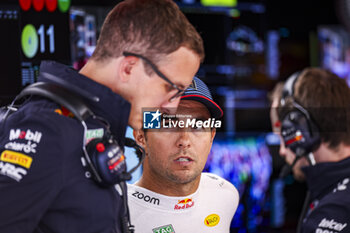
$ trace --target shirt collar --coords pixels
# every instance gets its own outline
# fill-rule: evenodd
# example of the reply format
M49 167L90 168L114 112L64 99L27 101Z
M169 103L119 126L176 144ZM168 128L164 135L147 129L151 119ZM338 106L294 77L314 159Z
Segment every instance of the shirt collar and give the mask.
M109 122L111 131L120 145L124 147L124 138L128 121L131 106L129 102L119 95L115 93L109 88L96 82L72 69L62 64L52 61L42 61L40 69L40 72L45 72L57 78L55 79L50 79L42 75L39 75L38 81L49 82L54 82L78 93L84 96L82 93L90 93L92 97L98 97L98 102L87 99L87 103L95 115L102 117Z
M325 194L331 191L336 183L340 181L341 179L349 176L350 166L350 157L345 159L338 162L329 162L319 163L314 166L309 166L302 168L305 174L308 187L311 193L311 199L319 198Z

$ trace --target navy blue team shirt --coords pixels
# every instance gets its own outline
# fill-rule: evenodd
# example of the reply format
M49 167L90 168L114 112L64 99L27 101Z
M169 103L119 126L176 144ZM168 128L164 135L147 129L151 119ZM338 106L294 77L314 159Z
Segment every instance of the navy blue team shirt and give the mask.
M306 233L332 233L330 232L337 233L339 232L344 233L350 233L350 157L338 162L326 162L317 164L313 166L304 167L303 170L306 176L307 185L310 192L310 196L312 201L304 218L302 224L301 232Z
M44 233L121 233L121 216L124 211L121 198L113 187L107 188L100 187L91 179L86 178L84 169L81 162L83 142L83 128L81 123L56 103L40 97L33 97L16 112L10 115L6 120L0 124L0 233ZM120 96L114 93L108 88L99 84L71 69L61 64L51 61L43 61L39 71L51 74L60 78L53 80L40 76L38 81L63 83L68 87L83 91L99 98L99 102L95 103L91 101L87 103L95 115L102 117L109 122L111 131L120 145L124 147L124 137L130 111L130 104ZM85 136L87 140L102 136L106 129L104 124L95 120L89 119L87 123L89 129Z

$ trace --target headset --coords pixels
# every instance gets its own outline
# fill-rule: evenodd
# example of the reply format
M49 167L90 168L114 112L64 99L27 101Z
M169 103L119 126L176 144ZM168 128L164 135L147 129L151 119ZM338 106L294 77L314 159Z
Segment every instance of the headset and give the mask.
M281 123L281 134L286 147L290 148L295 153L296 157L291 165L287 164L281 170L279 177L282 178L289 174L296 163L301 157L305 156L313 167L316 163L312 152L320 146L321 142L319 128L314 121L313 121L309 112L294 99L294 86L303 71L298 71L290 76L285 83L282 92L280 103L282 108L287 107L287 102L289 98L293 108L283 115ZM302 211L299 217L297 228L297 232L300 233L301 231L302 222L307 211L310 199L310 191L307 191L303 206Z
M81 158L83 166L87 169L85 174L87 178L91 177L101 186L106 187L114 185L127 180L131 180L131 173L137 169L141 164L145 153L143 148L139 146L131 138L126 138L125 142L126 146L135 148L139 161L137 165L128 172L126 170L126 163L124 154L124 150L120 147L110 131L108 122L101 117L95 115L83 101L79 95L60 85L52 83L37 82L28 86L16 97L15 101L29 95L38 95L49 99L67 108L81 123L84 129L83 144L83 148L84 156ZM86 140L85 136L87 131L87 126L85 122L89 118L94 119L105 125L105 132L102 138L93 139L93 140L86 144Z
M53 101L68 109L82 125L84 130L83 139L83 147L82 145L83 155L81 158L82 164L85 169L85 176L92 179L99 185L104 188L118 184L121 189L124 207L125 212L122 219L123 228L124 232L134 232L133 225L131 225L127 202L126 181L131 179L131 175L142 163L145 157L145 150L141 146L137 145L135 141L129 138L125 138L125 145L134 148L139 161L137 165L128 171L127 170L123 147L120 147L110 131L109 123L101 117L95 115L83 101L85 97L59 84L42 82L38 82L25 87L10 105L6 107L6 113L4 110L0 111L0 122L5 121L10 114L18 110L14 104L19 100L26 96L41 96ZM94 119L105 126L105 132L102 138L96 138L87 143L85 137L87 130L87 126L85 121L89 118ZM93 98L94 102L98 102L98 98Z
M282 116L281 123L281 134L286 147L290 148L295 154L297 158L307 155L318 148L321 142L320 137L319 128L313 120L309 112L294 99L294 86L300 75L302 72L302 70L291 75L287 80L283 88L281 97L280 104L282 108L286 107L288 99L291 99L292 109L288 111Z

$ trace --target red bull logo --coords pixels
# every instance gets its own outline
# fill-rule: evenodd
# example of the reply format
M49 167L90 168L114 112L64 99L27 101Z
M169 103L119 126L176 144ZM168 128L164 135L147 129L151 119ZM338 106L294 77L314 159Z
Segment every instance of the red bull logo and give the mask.
M190 208L194 206L194 200L193 202L192 198L186 198L182 200L179 200L177 204L175 204L174 209L177 210Z
M301 141L303 138L303 136L302 135L298 135L292 139L288 140L286 143L286 145L289 145L295 142Z

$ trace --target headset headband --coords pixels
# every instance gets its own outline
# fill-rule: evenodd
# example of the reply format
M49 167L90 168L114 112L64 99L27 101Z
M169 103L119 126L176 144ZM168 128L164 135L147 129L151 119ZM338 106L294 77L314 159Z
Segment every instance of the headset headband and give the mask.
M281 104L283 107L286 103L286 99L289 97L292 97L294 100L293 94L294 96L294 86L296 82L296 81L301 73L301 71L298 71L291 75L286 81L285 85L283 87L281 99Z
M84 129L84 135L86 135L87 129L86 125L85 120L90 117L97 118L93 113L83 101L81 97L71 91L60 85L52 83L39 82L30 85L23 89L21 93L16 97L15 101L25 96L30 95L36 95L44 97L49 99L63 106L73 113L75 117L79 120L82 125ZM101 177L94 166L93 166L89 156L88 156L85 145L86 143L84 136L83 148L85 159L89 165L92 172L99 183L103 181Z
M311 121L311 117L307 110L295 100L294 95L294 90L295 84L299 77L302 72L303 71L298 71L294 73L293 73L286 81L283 87L280 103L283 108L286 104L286 99L288 98L292 98L292 103L294 107L304 114L306 118L310 121Z
M80 121L84 121L88 118L94 116L93 112L92 112L82 100L81 97L65 88L63 86L52 83L39 82L30 85L23 89L21 93L15 99L19 99L25 96L30 95L37 95L45 97L67 108L71 112L73 113L76 118Z

